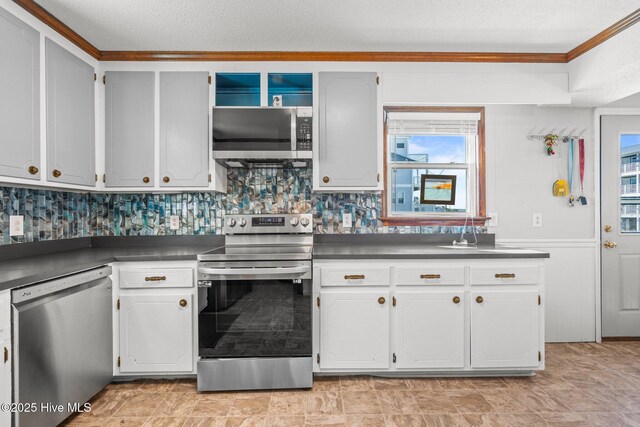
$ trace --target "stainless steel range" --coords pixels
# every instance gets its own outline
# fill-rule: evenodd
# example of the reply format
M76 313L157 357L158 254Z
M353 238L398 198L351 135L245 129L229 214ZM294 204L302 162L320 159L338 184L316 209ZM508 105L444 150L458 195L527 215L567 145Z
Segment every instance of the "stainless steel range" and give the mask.
M199 355L197 381L199 391L294 388L310 388L312 384L311 288L312 218L310 214L281 214L277 215L227 215L225 219L225 246L198 256L199 342Z

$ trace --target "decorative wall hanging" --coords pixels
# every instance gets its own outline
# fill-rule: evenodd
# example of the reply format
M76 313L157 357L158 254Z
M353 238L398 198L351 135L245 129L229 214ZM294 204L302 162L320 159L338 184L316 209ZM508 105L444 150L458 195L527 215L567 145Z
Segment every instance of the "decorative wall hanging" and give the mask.
M456 181L457 175L435 175L423 174L421 177L420 202L422 204L455 205Z

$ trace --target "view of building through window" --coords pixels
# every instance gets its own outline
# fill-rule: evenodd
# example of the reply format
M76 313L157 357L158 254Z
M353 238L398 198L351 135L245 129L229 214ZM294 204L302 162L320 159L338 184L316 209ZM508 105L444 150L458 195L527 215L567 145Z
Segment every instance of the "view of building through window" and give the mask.
M639 187L640 169L640 134L623 134L620 138L621 171L620 204L621 208L621 231L627 233L635 233L640 232L640 191Z

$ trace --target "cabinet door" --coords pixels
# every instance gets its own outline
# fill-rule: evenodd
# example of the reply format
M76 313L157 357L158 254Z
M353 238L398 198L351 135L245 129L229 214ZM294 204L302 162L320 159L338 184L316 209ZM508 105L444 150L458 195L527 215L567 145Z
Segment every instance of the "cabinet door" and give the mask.
M208 135L209 88L207 72L160 72L160 186L179 187L208 187L209 164Z
M381 154L378 146L377 103L377 73L333 72L319 73L319 138L318 153L319 187L355 187L365 189L377 189L379 180L378 159Z
M193 343L192 296L188 293L178 293L170 295L154 295L148 293L135 295L124 295L120 297L120 352L121 364L120 369L121 373L138 372L191 372L193 368Z
M153 187L154 181L154 100L155 76L153 72L106 72L106 91L105 95L106 107L105 115L106 151L106 177L105 186L110 187Z
M389 368L389 295L387 291L381 292L322 292L320 298L320 368L325 369L356 368Z
M464 368L464 311L464 291L457 292L398 292L396 307L397 312L396 333L396 368Z
M52 41L46 38L47 151L47 181L91 186L95 186L95 91L94 68Z
M12 403L11 376L11 368L12 364L11 357L11 352L10 339L8 338L4 339L0 338L0 404L8 403ZM11 412L7 411L0 411L0 426L11 426Z
M475 368L486 368L535 367L539 365L538 354L540 349L539 334L539 325L540 307L538 303L538 291L477 291L471 293L471 366Z
M0 175L20 178L39 179L40 159L40 110L39 106L40 86L39 63L40 41L38 32L0 7L0 55L3 59L0 63L0 139Z

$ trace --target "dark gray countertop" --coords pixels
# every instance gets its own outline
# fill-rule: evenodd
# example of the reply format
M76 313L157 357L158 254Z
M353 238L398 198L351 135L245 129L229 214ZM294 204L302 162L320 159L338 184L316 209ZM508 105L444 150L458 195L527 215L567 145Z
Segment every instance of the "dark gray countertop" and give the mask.
M162 261L197 260L197 255L224 245L224 238L220 236L193 237L183 236L160 236L156 237L133 237L115 238L111 237L75 239L56 242L10 245L0 248L0 291L15 288L98 267L116 261ZM354 235L314 236L313 259L477 259L508 258L548 258L550 254L539 251L495 245L492 234L483 236L478 247L468 248L451 247L451 234L445 235Z
M29 256L24 255L18 258L0 260L0 291L15 288L98 267L116 261L161 261L196 260L197 255L220 246L220 240L210 240L206 242L191 242L187 238L184 245L176 245L177 241L173 239L167 239L165 244L131 246L132 240L127 240L116 244L107 241L91 246L45 253Z
M549 254L541 251L497 245L479 245L475 247L453 247L450 243L441 245L429 244L377 244L315 243L313 251L314 260L331 259L488 259L511 258L549 258Z
M314 242L313 258L318 260L325 259L477 259L512 258L549 258L549 254L541 251L497 245L493 234L477 234L478 245L465 247L452 245L453 239L460 240L461 235L455 234L370 234L368 235L314 235ZM474 242L474 235L465 234L465 238Z

